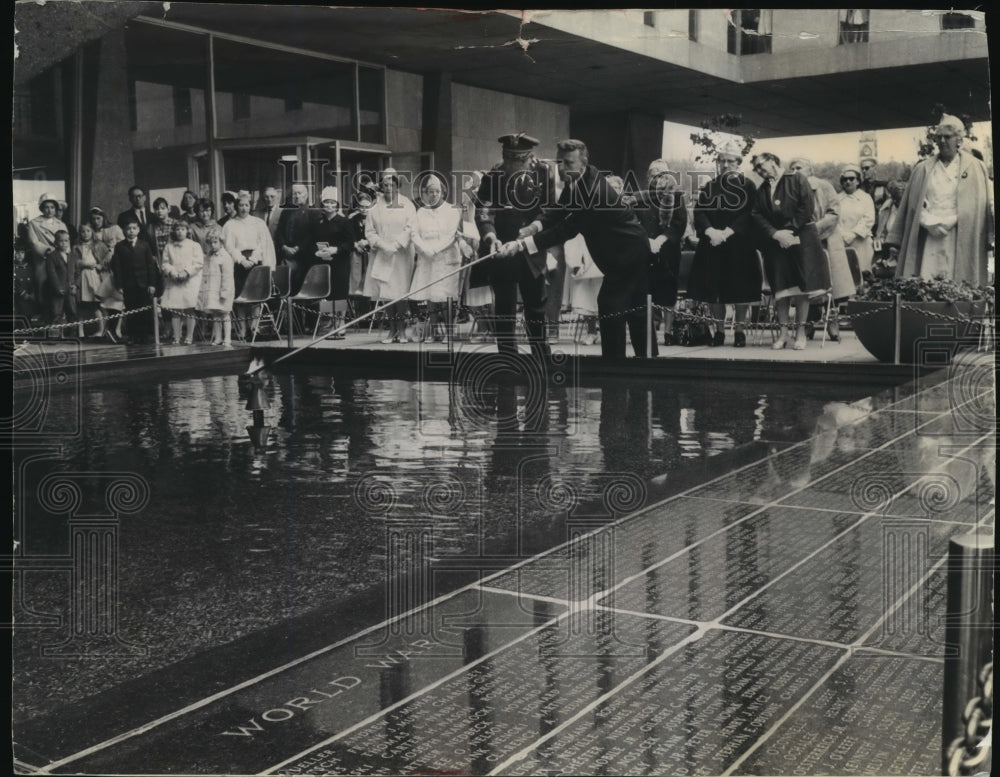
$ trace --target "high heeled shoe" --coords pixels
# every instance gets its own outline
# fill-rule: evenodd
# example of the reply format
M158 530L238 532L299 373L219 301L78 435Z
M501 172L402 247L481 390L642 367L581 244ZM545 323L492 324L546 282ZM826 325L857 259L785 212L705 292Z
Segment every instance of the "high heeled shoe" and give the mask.
M780 350L785 348L789 343L789 338L786 334L781 334L778 338L772 345L772 350Z

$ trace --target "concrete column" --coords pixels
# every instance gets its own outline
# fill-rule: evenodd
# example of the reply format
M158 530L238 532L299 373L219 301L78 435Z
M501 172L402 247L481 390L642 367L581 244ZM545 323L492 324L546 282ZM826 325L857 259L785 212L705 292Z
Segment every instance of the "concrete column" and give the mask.
M116 29L88 47L83 85L84 104L83 117L82 190L84 202L80 203L84 211L95 205L104 208L112 222L119 211L128 206L127 190L135 182L129 109L125 33L124 29Z
M438 71L423 74L423 106L422 117L421 150L434 152L435 167L446 175L451 173L453 161L452 134L452 85L450 72Z

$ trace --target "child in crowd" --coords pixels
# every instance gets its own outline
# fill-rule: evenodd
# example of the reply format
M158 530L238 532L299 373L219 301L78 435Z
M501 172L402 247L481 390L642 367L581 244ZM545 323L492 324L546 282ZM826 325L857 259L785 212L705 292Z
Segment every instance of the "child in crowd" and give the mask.
M183 340L183 344L192 344L196 322L194 315L201 286L204 261L204 256L200 245L188 237L188 225L186 221L176 219L171 226L171 239L164 248L162 255L161 268L164 278L164 290L161 302L163 308L171 310L171 324L173 332L173 344L181 343L182 325L187 324L187 333Z
M128 329L129 339L133 342L150 341L153 333L153 311L142 309L151 306L153 298L163 293L163 281L152 250L147 242L139 238L141 229L136 217L129 215L124 222L125 239L116 245L111 260L111 267L115 288L121 291L126 312L137 311L129 317Z
M50 303L49 323L58 328L58 337L63 338L63 330L61 326L69 316L74 321L78 320L76 303L78 271L76 265L76 258L71 250L69 233L65 230L58 230L55 235L55 248L45 256L46 285Z
M80 225L78 232L78 243L73 252L78 275L77 304L82 319L98 318L99 327L96 337L105 337L105 324L100 306L101 280L100 268L106 263L108 251L104 243L96 240L94 231L90 224L85 222ZM84 334L83 324L78 324L78 335L83 338Z
M234 260L226 250L222 241L222 230L217 225L209 228L206 237L207 250L197 308L213 317L212 345L231 346L231 322L230 315L235 295L234 272Z
M27 260L27 250L23 242L15 241L14 248L14 304L15 314L31 322L38 314L35 295L35 289L34 272Z

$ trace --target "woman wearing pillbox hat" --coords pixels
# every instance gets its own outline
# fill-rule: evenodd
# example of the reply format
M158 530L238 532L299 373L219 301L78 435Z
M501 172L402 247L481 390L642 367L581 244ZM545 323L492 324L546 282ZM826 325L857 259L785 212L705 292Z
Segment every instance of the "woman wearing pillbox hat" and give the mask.
M461 208L453 206L444 199L442 181L435 175L428 175L421 189L421 206L416 212L411 231L411 238L417 254L416 270L411 283L411 291L416 292L410 299L428 302L428 319L429 327L424 341L443 339L433 331L445 314L445 304L449 298L458 301L460 290L460 274L456 273L446 278L439 277L460 268L462 260L459 238L463 228L462 220L463 212Z
M415 207L411 200L398 192L398 178L394 168L386 168L382 174L380 192L366 219L365 237L370 246L370 260L364 293L376 302L394 299L408 293L414 266L410 235L410 229L415 213ZM390 332L384 343L407 342L405 331L408 306L405 300L394 304L388 312L390 323Z
M337 328L343 323L347 310L347 302L349 291L352 253L356 237L356 233L349 219L341 213L339 192L336 187L328 186L323 189L320 195L322 211L313 231L315 241L314 254L319 262L328 263L331 270L331 292L328 298L334 302L334 316L333 328ZM335 339L343 339L343 333L334 336Z

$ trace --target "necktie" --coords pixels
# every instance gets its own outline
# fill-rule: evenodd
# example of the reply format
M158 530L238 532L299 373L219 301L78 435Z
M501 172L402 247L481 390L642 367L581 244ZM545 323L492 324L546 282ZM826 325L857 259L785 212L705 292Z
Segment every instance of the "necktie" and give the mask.
M140 223L140 225L144 226L145 224L144 211L140 210L139 212L138 210L138 215Z

